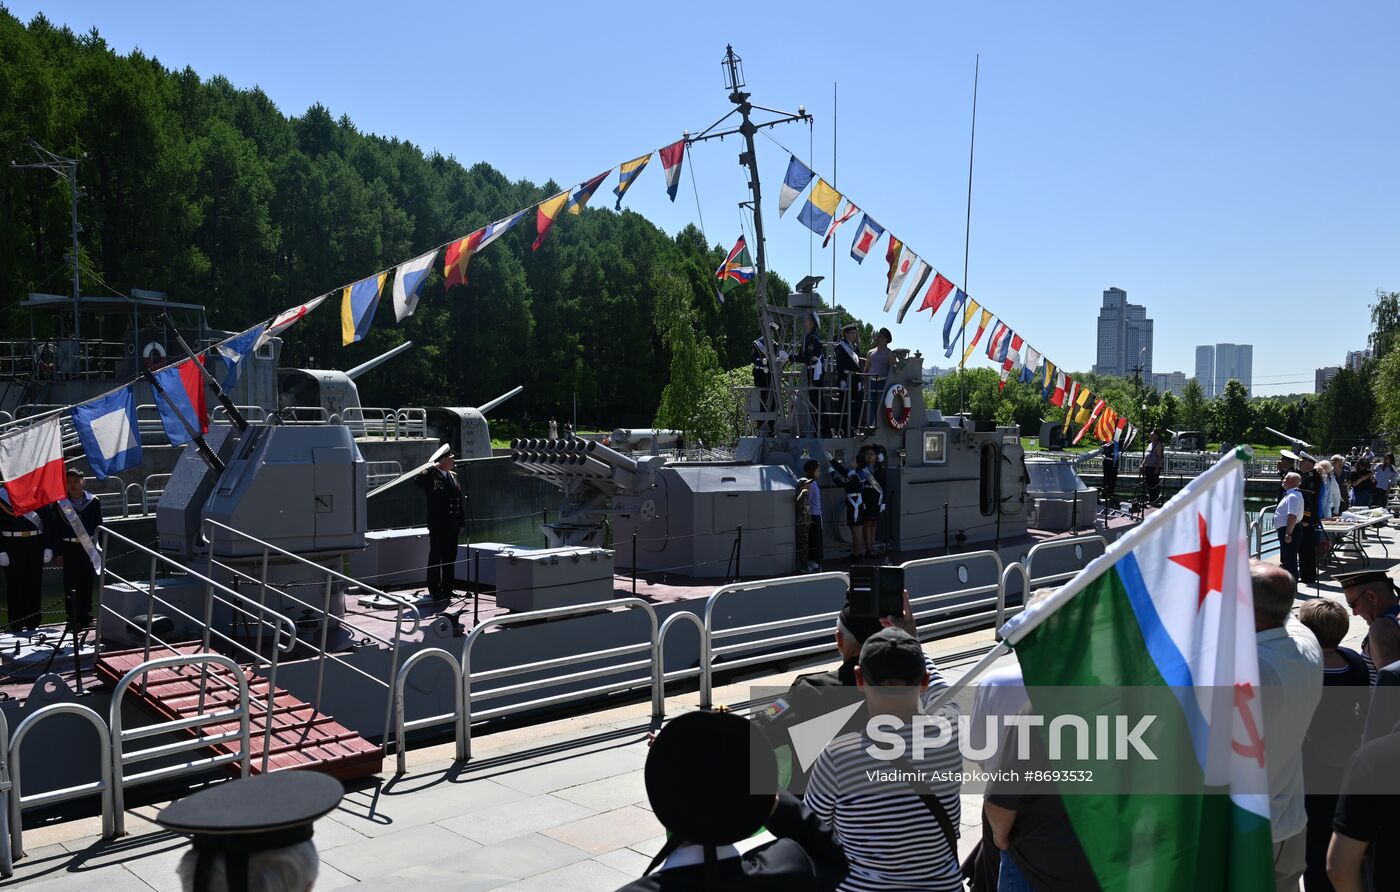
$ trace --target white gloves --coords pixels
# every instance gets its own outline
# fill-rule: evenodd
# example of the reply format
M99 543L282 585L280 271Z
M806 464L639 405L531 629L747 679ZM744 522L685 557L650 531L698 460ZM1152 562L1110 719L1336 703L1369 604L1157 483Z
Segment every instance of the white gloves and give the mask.
M53 553L52 549L45 548L42 555L43 563L48 563L52 562L53 558Z
M789 360L789 353L785 350L780 350L777 355L778 362L781 364L786 364Z
M0 552L0 567L8 567L10 564L10 556L6 553Z

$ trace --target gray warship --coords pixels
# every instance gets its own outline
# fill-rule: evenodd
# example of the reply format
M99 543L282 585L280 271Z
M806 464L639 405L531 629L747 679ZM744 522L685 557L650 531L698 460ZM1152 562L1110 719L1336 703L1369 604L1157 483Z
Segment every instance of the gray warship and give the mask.
M379 772L393 755L402 774L406 748L447 736L468 760L475 734L626 698L650 700L653 725L662 720L666 693L694 685L708 708L716 682L831 654L832 624L847 595L850 562L838 510L846 493L829 483L823 491L828 561L817 572L799 572L795 540L797 478L806 459L842 469L868 444L884 455L879 561L901 564L921 637L929 638L1001 623L1031 587L1061 583L1103 552L1118 530L1089 520L1070 529L1038 530L1029 525L1028 475L1017 429L926 409L919 353L896 356L878 417L822 437L821 415L849 418L850 383L826 376L814 388L799 369L775 376L776 401L743 389L750 431L731 450L663 449L663 436L520 440L507 456L474 459L502 485L558 490L529 543L472 539L459 543L454 598L430 604L420 597L428 537L407 509L383 522L371 510L407 487L387 486L416 472L444 439L467 456L490 451L483 411L458 409L368 418L353 381L367 371L277 370L275 345L233 399L266 412L211 426L207 451L169 448L167 479L139 523L109 523L98 531L103 560L95 630L48 625L36 636L0 636L0 837L0 874L24 854L24 830L55 816L101 813L105 837L123 833L127 807L223 777L304 767L351 780ZM823 309L813 282L777 307L767 301L753 112L731 49L725 63L739 126L696 136L743 135L758 237L759 319L773 369L782 344L796 344L802 317L814 312L832 335L837 311ZM109 386L74 375L91 358L84 348L54 358L48 389L25 385L5 399L16 424L37 407L94 395ZM145 334L135 309L120 344L120 362L145 362ZM406 442L396 475L379 468L381 442ZM207 344L201 315L188 340Z

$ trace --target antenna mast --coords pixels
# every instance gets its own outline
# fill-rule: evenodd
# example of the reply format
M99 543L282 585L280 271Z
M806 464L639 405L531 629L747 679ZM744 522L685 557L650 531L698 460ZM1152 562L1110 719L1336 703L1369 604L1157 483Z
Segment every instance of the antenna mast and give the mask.
M748 168L750 176L751 205L754 219L757 307L759 324L764 337L769 368L775 382L780 371L777 366L775 346L768 330L769 316L767 294L766 250L762 216L761 189L754 137L758 130L796 121L810 122L812 118L801 105L795 114L755 105L749 101L751 94L743 90L745 85L741 59L728 44L721 63L725 86L729 91L729 99L736 107L694 137L687 137L687 144L737 134L744 136L744 148L739 157L740 165ZM773 120L756 123L750 117L755 109L777 115ZM723 130L715 129L736 112L740 117L740 125Z

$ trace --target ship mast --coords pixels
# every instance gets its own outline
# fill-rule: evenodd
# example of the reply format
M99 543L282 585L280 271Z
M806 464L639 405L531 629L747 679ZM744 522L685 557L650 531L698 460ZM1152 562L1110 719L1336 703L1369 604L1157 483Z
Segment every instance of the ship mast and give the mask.
M70 225L72 246L67 258L71 263L73 309L74 307L73 336L80 364L84 361L85 353L81 348L79 234L82 228L78 220L78 199L81 191L77 181L77 170L79 159L62 157L48 150L31 138L28 143L39 157L39 162L23 164L11 161L11 169L42 169L51 171L67 182L70 193Z
M730 100L736 107L699 134L686 139L688 144L740 133L744 139L744 149L739 156L740 164L748 169L755 238L754 253L757 270L756 287L758 320L766 347L768 367L774 378L774 390L778 387L776 380L779 373L774 339L768 336L770 316L767 299L766 250L762 216L761 189L754 137L758 130L796 121L810 122L812 118L801 105L796 114L754 105L749 101L751 94L742 90L745 85L741 59L728 44L721 65ZM721 130L715 129L737 112L740 117L739 126ZM755 109L775 115L774 119L755 123L751 117Z

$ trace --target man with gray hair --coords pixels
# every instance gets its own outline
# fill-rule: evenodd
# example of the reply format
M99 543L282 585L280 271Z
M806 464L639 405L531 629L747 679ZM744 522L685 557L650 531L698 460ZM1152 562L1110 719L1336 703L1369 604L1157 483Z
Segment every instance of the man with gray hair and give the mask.
M1322 693L1322 649L1310 630L1290 618L1296 595L1296 578L1283 568L1253 559L1250 570L1255 620L1264 738L1267 742L1267 762L1276 889L1294 892L1306 867L1306 819L1302 765L1302 745ZM1298 475L1289 474L1295 494Z
M1304 517L1304 499L1299 488L1302 478L1297 472L1290 471L1284 475L1282 484L1284 492L1276 508L1274 518L1274 528L1280 545L1280 565L1286 570L1291 573L1295 580L1299 577L1299 542L1295 535L1295 529ZM1300 539L1303 531L1296 531Z

